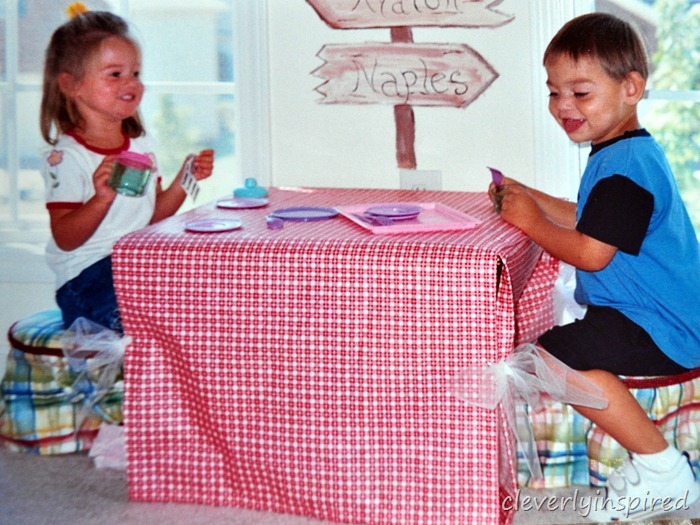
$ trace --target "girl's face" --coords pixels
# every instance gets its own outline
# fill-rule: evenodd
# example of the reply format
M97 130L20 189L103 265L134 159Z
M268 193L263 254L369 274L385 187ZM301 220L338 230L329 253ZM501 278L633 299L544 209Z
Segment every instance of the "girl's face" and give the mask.
M575 60L563 54L548 59L545 65L548 75L547 85L550 91L549 108L551 113L572 141L579 143L589 141L594 144L609 140L639 127L636 112L636 105L644 91L644 80L638 73L630 73L624 80L616 80L609 76L598 62L590 58L585 57Z
M140 79L140 53L132 43L119 37L110 37L103 41L98 50L89 60L82 78L68 83L70 87L64 91L76 104L86 127L104 124L120 124L125 119L132 116L136 113L144 92L144 87Z

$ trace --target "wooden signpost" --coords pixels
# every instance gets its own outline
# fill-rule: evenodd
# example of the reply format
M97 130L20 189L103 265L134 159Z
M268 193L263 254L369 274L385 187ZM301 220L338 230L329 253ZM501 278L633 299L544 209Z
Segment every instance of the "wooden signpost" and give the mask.
M307 0L325 22L330 26L338 29L433 26L448 27L452 26L465 27L496 27L509 22L514 18L494 9L503 0Z
M307 0L325 23L336 29L371 28L391 28L391 42L385 44L325 45L317 55L325 62L312 73L325 80L316 90L322 95L321 103L330 104L390 104L395 107L397 159L399 168L415 169L415 119L412 106L443 106L466 107L490 86L499 75L484 58L465 44L430 44L414 43L411 27L423 26L496 27L510 22L513 18L493 9L501 0Z
M395 43L389 44L325 45L317 55L325 62L313 73L327 81L315 89L324 96L323 102L329 104L405 104L417 106L444 106L465 107L477 97L497 78L497 74L483 58L468 46L461 44L432 44Z

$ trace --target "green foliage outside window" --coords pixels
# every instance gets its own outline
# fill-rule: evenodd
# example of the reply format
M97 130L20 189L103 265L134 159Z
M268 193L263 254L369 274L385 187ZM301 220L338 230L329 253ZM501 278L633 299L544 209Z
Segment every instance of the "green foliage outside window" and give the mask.
M700 4L682 0L657 0L654 5L659 14L657 32L657 50L652 59L654 66L650 88L658 90L691 90L700 91ZM685 202L689 209L696 231L700 232L700 102L681 101L656 102L649 116L643 123L661 144L669 159Z
M190 122L193 111L187 106L175 104L172 95L162 95L159 100L160 104L158 113L154 117L154 134L158 144L158 160L160 172L163 177L165 187L176 176L182 166L186 154L198 151L203 145L201 134Z

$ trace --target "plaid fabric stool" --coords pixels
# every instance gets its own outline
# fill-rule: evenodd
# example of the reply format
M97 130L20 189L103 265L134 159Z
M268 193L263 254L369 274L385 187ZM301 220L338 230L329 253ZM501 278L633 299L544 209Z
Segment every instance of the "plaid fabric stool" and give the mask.
M61 343L64 330L60 310L49 310L34 314L14 323L9 329L8 336L10 347L5 374L0 385L0 444L16 451L25 451L43 455L52 454L72 453L89 449L103 421L110 423L122 423L122 412L123 389L121 380L117 381L107 394L89 410L84 409L88 401L85 395L76 395L75 383L79 373L69 366L69 360L64 356Z
M579 485L603 486L610 472L622 464L628 452L594 423L579 414L569 405L549 400L541 409L533 410L525 405L520 405L517 410L519 424L525 424L529 417L544 475L544 480L532 480L526 464L521 457L518 462L518 481L521 486L537 488L552 488ZM700 368L674 376L644 377L620 377L648 415L656 424L668 442L680 450L688 453L696 478L700 480Z

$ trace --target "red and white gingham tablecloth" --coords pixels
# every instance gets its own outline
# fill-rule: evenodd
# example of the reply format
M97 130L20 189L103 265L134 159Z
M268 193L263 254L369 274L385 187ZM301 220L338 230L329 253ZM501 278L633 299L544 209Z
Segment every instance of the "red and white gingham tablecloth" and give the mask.
M210 203L127 236L114 248L113 260L116 288L127 334L134 338L125 358L126 395L125 402L129 494L132 501L179 502L245 507L355 524L492 524L512 521L512 505L503 505L504 497L515 494L514 445L498 412L468 406L448 392L450 378L467 366L500 361L521 341L533 340L552 323L551 290L558 264L495 214L485 193L429 192L386 190L271 188L269 207L249 210L223 210ZM478 229L460 232L375 235L342 216L324 222L286 223L282 231L267 230L264 217L273 210L289 206L339 206L363 202L441 202L484 221ZM221 233L189 233L183 224L198 218L234 218L243 220L242 229Z

